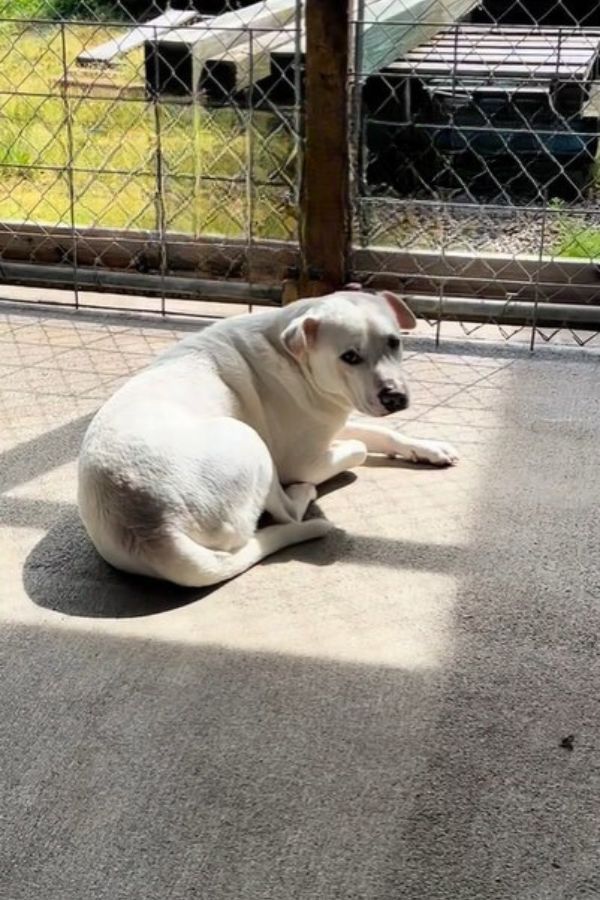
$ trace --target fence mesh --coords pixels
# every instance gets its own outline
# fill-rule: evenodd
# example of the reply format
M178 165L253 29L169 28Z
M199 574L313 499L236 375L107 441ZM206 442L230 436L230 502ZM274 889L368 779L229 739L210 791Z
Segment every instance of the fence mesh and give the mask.
M221 280L223 298L277 303L287 269L297 264L298 208L303 126L304 36L302 0L251 2L140 3L136 0L0 0L0 255L4 284L72 289L76 304L97 302L97 291L117 291L157 298L153 307L166 312L179 307L174 300L201 297L203 281ZM372 284L387 283L405 290L439 334L456 328L470 334L494 323L502 336L550 340L567 332L577 343L592 340L599 325L597 260L600 254L598 138L600 115L600 3L476 0L356 0L352 21L353 67L351 78L353 185L353 276Z
M360 153L355 193L355 238L365 270L399 274L405 289L428 295L419 307L434 316L439 334L439 317L461 323L465 333L484 332L487 325L501 323L499 335L529 340L566 337L581 344L594 338L598 323L598 274L595 263L600 247L598 166L600 7L598 3L530 2L499 3L420 2L360 2L356 53L355 126Z
M174 9L127 3L48 3L10 4L1 13L14 12L0 21L0 217L5 280L68 285L72 279L79 303L82 288L115 289L160 295L164 309L169 296L198 296L197 279L212 277L253 283L252 256L255 243L269 241L270 262L256 299L269 294L269 274L281 268L277 242L296 242L299 151L299 35L297 3L278 0L245 8L240 4L211 4L218 18L208 15L211 3ZM282 48L281 66L270 54ZM42 263L52 264L52 273L40 269ZM198 238L210 241L198 249Z

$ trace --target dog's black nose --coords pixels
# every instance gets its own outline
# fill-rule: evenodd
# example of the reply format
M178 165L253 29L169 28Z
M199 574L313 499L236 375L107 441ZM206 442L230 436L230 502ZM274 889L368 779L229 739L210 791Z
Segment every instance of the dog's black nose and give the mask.
M406 409L408 406L408 398L407 394L400 392L388 387L383 387L378 394L378 398L384 408L390 412L397 412Z

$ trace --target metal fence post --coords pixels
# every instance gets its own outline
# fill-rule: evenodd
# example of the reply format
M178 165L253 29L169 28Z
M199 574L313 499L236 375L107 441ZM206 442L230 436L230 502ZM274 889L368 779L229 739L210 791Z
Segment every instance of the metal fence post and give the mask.
M154 44L153 62L154 68L155 89L152 93L152 104L155 140L155 194L156 228L160 244L161 311L162 316L166 314L166 291L165 280L168 269L168 255L166 243L167 223L167 218L165 194L165 160L163 151L161 103L159 87L160 83L158 35L158 31L155 27L153 34Z
M345 284L348 274L350 242L349 133L349 34L350 0L306 0L306 74L305 141L300 196L300 234L301 258L300 296L324 294Z
M79 309L78 253L78 238L76 224L76 191L74 170L75 166L74 162L73 117L69 93L68 81L69 77L67 45L66 41L65 22L60 22L62 72L61 91L63 105L64 125L66 130L67 154L67 162L66 167L69 201L69 221L72 243L73 289L75 309Z

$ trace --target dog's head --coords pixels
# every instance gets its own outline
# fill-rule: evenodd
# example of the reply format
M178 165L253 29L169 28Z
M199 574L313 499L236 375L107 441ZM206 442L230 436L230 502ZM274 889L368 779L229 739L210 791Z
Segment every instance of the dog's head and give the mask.
M317 389L370 416L383 416L405 409L408 405L408 391L402 370L402 349L400 333L416 328L415 315L397 295L387 292L375 294L350 290L335 293L304 307L281 334L286 349L306 371Z

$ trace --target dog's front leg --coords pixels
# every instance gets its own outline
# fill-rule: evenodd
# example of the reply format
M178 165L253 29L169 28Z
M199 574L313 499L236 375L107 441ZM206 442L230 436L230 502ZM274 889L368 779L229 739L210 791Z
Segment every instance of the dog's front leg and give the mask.
M400 457L415 462L425 462L438 466L446 466L455 464L458 460L458 456L452 445L442 442L427 440L421 440L409 438L388 427L375 425L350 423L343 428L338 437L344 440L348 439L361 441L365 445L368 452L382 454L392 457Z
M298 475L302 480L316 485L323 483L347 470L360 466L365 460L367 456L367 448L361 440L336 440L321 456L304 462Z

